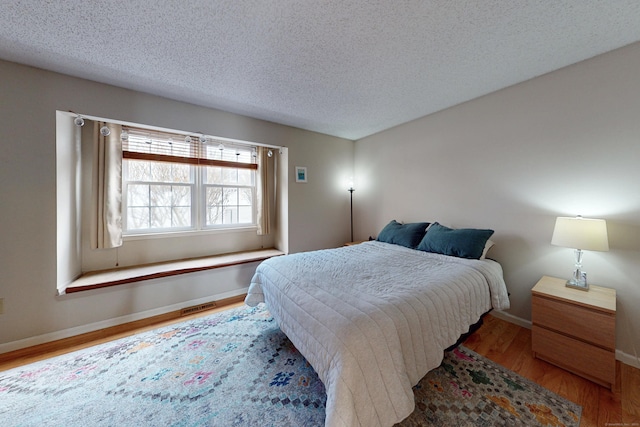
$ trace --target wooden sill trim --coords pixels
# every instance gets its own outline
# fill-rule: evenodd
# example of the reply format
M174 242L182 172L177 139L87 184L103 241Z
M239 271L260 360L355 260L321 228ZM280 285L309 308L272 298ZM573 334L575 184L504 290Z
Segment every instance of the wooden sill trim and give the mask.
M65 293L72 293L147 280L213 269L242 264L262 261L272 257L284 255L282 251L271 248L220 255L149 264L98 271L86 273L71 283L66 289Z

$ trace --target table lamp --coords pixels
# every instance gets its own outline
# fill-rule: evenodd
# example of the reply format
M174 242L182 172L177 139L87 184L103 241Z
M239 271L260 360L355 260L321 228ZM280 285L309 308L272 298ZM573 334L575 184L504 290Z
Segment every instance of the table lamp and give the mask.
M578 216L574 218L566 217L557 217L551 242L552 245L566 247L575 249L575 269L572 278L566 282L566 286L586 291L588 290L586 275L582 270L582 264L583 250L598 251L609 251L606 221L602 219L589 219Z

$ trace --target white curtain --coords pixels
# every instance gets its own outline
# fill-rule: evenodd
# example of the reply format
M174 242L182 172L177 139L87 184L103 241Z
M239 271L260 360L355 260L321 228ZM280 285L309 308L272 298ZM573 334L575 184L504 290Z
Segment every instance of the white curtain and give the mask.
M258 147L258 160L257 183L256 187L257 191L257 224L258 228L257 233L259 235L266 235L270 233L270 208L269 201L271 197L269 183L269 160L268 153L269 149L265 147Z
M92 198L91 249L99 249L114 248L122 246L122 161L121 126L102 122L95 122L94 135ZM111 132L108 136L101 135L100 130L105 125Z

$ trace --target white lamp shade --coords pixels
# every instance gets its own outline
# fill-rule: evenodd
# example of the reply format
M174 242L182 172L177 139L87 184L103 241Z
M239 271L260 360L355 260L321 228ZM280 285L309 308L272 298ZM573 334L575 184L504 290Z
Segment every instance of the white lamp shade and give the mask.
M590 219L579 217L574 218L566 217L557 217L551 243L553 245L576 249L596 251L609 251L606 221L601 219Z

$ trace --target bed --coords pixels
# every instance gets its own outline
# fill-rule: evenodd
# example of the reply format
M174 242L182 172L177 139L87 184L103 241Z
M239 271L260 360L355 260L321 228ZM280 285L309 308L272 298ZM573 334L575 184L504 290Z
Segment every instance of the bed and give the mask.
M500 263L487 259L471 259L435 253L380 241L369 241L358 245L287 255L266 260L259 265L250 285L245 301L250 307L264 302L282 330L314 368L325 385L327 397L325 426L390 427L410 415L414 409L414 396L412 388L427 372L441 364L444 349L450 346L489 310L509 308L509 301Z

